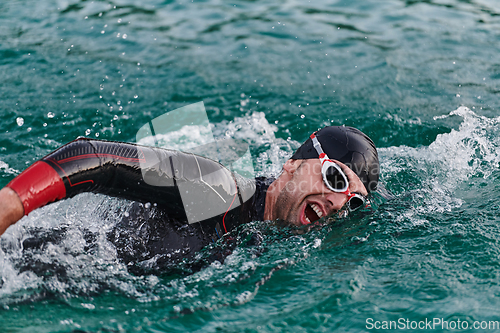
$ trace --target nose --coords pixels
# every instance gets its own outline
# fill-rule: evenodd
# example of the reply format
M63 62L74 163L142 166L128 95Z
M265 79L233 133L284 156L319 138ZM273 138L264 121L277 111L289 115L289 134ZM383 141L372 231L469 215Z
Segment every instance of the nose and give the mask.
M339 211L344 206L347 201L347 195L343 193L338 193L330 191L326 195L326 199L330 207L331 207L330 212L327 213L330 214L336 211Z

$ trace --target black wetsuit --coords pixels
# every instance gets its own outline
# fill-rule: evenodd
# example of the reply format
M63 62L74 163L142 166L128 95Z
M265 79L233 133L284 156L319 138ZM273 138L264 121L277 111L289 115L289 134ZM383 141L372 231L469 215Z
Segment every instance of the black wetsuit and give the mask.
M112 229L107 238L117 246L120 257L128 263L154 259L156 266L192 256L202 248L243 224L255 220L263 220L266 191L273 179L269 178L245 179L232 173L218 162L192 154L171 150L142 146L125 143L86 139L81 138L65 145L38 161L7 185L17 192L23 203L25 214L50 202L74 196L83 192L99 193L136 201L127 216Z

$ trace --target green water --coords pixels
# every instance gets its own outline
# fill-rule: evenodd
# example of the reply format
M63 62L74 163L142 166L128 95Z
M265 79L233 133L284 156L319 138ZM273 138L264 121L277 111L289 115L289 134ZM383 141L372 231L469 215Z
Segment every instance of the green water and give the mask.
M149 120L187 104L204 101L215 136L234 135L250 141L258 174L276 174L291 152L315 130L327 124L356 126L368 134L380 149L382 180L396 199L380 203L374 215L353 217L301 234L258 221L245 227L241 234L256 229L263 234L263 243L258 249L241 242L223 264L216 263L192 275L132 275L117 258L115 250L104 236L129 203L88 194L38 209L9 230L0 240L0 332L351 332L382 331L367 327L367 320L384 321L440 319L466 322L500 320L500 229L499 224L500 162L500 10L495 0L317 1L159 1L18 0L0 2L0 186L5 185L32 162L78 136L133 142L138 129ZM64 230L64 238L31 252L22 251L21 242L28 237L49 237L53 230ZM89 250L85 234L89 231L99 235ZM113 211L112 217L103 220L103 211Z

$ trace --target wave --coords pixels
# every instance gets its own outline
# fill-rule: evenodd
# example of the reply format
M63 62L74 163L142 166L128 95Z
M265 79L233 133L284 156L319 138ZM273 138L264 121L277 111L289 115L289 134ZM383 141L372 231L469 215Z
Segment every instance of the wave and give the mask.
M411 218L417 225L424 221L417 216L431 212L436 212L440 213L461 207L464 202L461 187L473 186L482 181L492 181L492 176L498 171L500 160L500 151L499 126L500 118L489 118L478 115L467 107L462 106L446 115L433 118L438 121L451 117L461 117L462 119L458 129L453 129L448 133L437 135L436 139L429 145L415 148L404 146L383 148L379 149L381 161L382 179L387 185L388 189L407 202L411 201L414 208L406 211L402 219ZM412 199L403 199L408 196Z

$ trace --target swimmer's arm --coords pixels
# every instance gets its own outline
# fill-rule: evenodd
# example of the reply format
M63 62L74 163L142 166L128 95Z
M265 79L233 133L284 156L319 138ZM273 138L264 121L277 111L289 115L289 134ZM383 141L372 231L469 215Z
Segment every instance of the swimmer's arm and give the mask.
M7 227L32 211L49 203L71 197L84 192L98 193L130 200L155 203L160 207L167 209L171 217L185 218L182 199L173 176L174 172L172 160L180 165L176 168L181 171L187 168L182 165L187 156L192 159L191 155L185 154L175 151L151 147L146 147L125 143L78 138L52 152L30 166L5 186L13 191L4 190L4 194L15 192L22 205L22 215L16 214L11 217L9 209L13 200L9 200L10 204L5 207L4 217L0 214L0 231L4 232Z
M182 220L187 220L181 194L176 182L181 181L184 185L191 183L199 187L198 176L205 185L200 173L208 175L220 170L227 170L217 162L191 154L151 147L136 146L132 144L86 139L80 138L65 145L36 162L11 181L0 193L0 236L11 225L32 211L49 203L71 197L84 192L98 193L141 202L151 202L168 211L169 216ZM223 178L218 171L218 176L213 185L231 189L230 183L235 181L228 169ZM218 196L228 195L224 203L232 204L236 197L231 192L216 191L210 186Z
M0 236L4 233L8 227L16 223L20 219L24 216L24 210L23 205L16 192L9 188L5 186L0 192Z

